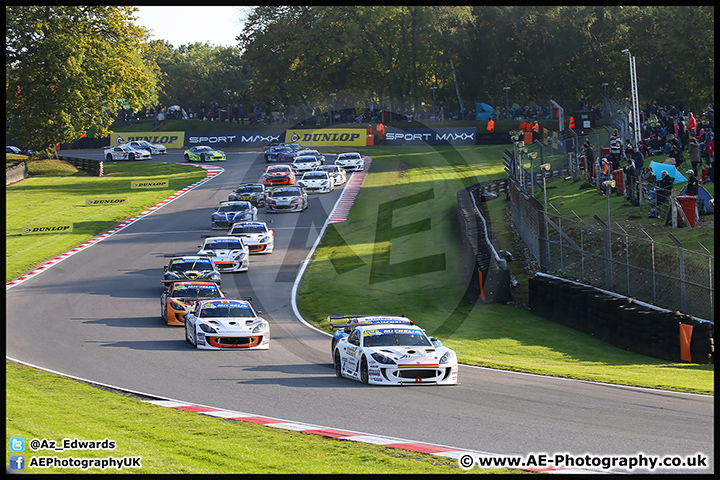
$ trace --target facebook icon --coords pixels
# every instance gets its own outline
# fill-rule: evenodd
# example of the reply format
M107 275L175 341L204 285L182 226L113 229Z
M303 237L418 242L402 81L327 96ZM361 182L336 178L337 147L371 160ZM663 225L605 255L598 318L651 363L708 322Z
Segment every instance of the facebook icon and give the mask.
M23 470L25 465L24 456L25 455L11 455L10 458L10 469L13 470Z

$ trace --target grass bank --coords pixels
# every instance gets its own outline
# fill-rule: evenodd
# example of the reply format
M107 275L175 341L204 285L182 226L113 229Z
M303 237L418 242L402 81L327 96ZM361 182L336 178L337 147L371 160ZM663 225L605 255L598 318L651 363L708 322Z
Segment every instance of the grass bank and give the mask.
M329 315L386 313L407 315L458 353L461 363L604 382L703 393L714 393L714 366L673 363L625 351L561 325L543 319L526 310L507 305L468 305L463 299L468 279L463 277L454 223L456 216L456 192L467 185L503 177L501 151L492 147L452 148L407 148L401 150L377 148L371 152L372 166L346 222L330 225L303 279L299 292L299 308L304 317L326 331L331 331L324 318ZM507 243L512 242L503 223L503 198L487 202L494 211L494 232L502 232ZM511 264L511 271L521 282L521 289L527 286L527 276L518 265ZM696 234L685 229L675 232L680 237ZM629 215L620 204L616 215Z

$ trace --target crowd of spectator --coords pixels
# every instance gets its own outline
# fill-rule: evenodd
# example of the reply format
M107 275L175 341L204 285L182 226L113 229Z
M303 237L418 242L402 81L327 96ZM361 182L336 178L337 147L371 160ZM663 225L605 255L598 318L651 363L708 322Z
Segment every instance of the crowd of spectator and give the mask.
M647 105L639 142L635 146L629 138L624 143L615 129L609 139L609 156L599 155L590 141L586 140L580 150L588 178L599 186L606 180L610 180L613 173L622 170L623 189L627 200L637 206L641 195L652 203L650 216L658 216L656 208L667 205L677 173L684 175L688 182L684 195L697 196L699 185L714 181L714 108L711 103L702 114L698 115L673 106L659 106L654 102ZM676 168L661 171L661 177L657 178L646 157L666 156L659 162ZM598 188L603 195L606 189Z

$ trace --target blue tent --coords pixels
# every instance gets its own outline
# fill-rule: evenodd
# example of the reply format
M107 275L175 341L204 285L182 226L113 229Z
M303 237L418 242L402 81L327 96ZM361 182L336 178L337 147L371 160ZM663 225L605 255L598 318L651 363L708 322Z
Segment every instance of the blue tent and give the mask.
M488 121L491 117L493 115L497 116L497 112L494 108L487 104L479 101L476 105L476 121L484 121L484 122Z
M682 183L687 181L687 179L681 172L677 170L676 166L668 164L659 163L653 161L650 165L657 180L661 180L662 176L662 171L668 171L668 174L672 177L674 177L674 184Z

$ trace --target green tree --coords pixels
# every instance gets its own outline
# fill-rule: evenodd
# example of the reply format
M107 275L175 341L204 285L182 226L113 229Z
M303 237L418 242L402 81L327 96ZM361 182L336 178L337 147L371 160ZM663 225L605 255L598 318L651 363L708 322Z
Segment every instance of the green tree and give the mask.
M113 120L107 110L114 114L117 100L123 101L136 109L151 100L154 83L153 67L142 62L141 44L147 37L146 30L132 23L134 7L100 6L6 6L6 118L8 126L8 136L35 150L45 150L58 143L75 140L93 130L98 137L107 136Z

